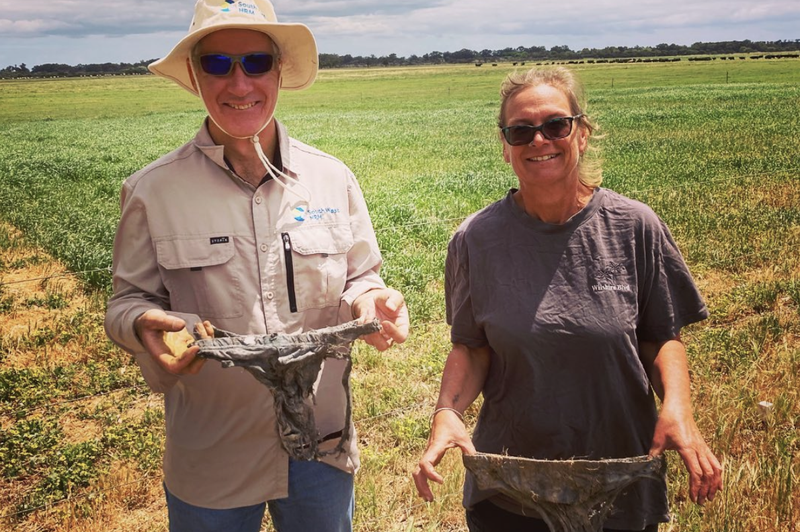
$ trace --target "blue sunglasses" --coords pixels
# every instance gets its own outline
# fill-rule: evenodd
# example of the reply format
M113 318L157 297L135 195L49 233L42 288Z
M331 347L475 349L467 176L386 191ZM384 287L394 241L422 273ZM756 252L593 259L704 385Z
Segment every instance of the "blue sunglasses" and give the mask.
M274 62L274 56L267 53L253 53L241 55L235 55L216 53L218 54L206 54L199 57L199 62L202 69L206 74L217 76L226 76L232 71L234 64L239 63L242 67L245 73L251 76L262 75L267 73L272 69Z

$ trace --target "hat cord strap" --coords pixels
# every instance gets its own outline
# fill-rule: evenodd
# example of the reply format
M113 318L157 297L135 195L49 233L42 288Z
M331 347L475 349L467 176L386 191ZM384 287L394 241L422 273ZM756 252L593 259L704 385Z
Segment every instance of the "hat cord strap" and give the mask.
M268 173L272 176L273 180L281 186L284 190L293 194L302 200L305 204L307 209L310 203L311 197L311 192L307 187L296 178L290 176L279 169L271 162L265 154L259 140L258 133L250 137L258 156ZM292 185L301 188L302 191L296 190ZM283 180L278 177L281 176Z

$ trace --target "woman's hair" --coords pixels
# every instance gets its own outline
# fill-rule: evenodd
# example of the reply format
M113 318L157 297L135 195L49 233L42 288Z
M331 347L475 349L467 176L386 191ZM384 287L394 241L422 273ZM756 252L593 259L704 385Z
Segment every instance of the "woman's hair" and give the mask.
M498 119L498 126L505 127L506 109L509 101L513 96L526 89L543 85L547 85L561 91L567 97L572 115L584 115L577 121L580 127L586 128L590 140L598 129L597 125L586 112L586 100L582 84L570 70L562 67L554 68L533 68L524 72L516 72L509 74L503 82L500 89L501 103ZM587 152L581 158L579 165L579 178L584 185L593 188L599 187L602 182L602 162L599 156L599 150L592 143L587 142Z

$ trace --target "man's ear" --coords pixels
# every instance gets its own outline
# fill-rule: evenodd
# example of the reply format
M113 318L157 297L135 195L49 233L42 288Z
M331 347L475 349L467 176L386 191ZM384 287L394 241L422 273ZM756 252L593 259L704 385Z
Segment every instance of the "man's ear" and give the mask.
M193 89L197 92L198 90L197 82L196 81L193 70L191 67L190 58L186 58L186 66Z

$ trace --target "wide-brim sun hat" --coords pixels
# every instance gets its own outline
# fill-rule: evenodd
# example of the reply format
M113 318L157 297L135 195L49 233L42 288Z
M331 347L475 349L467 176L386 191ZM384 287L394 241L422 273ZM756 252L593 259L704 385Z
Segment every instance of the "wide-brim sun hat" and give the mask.
M258 31L267 34L275 44L280 53L281 69L281 89L290 90L300 90L311 86L316 78L318 67L318 51L313 35L307 26L297 23L279 23L272 5L268 0L198 0L195 5L194 15L187 35L164 57L148 65L149 70L155 74L172 80L191 93L198 96L198 92L193 86L188 65L194 46L206 35L224 29L242 29Z

